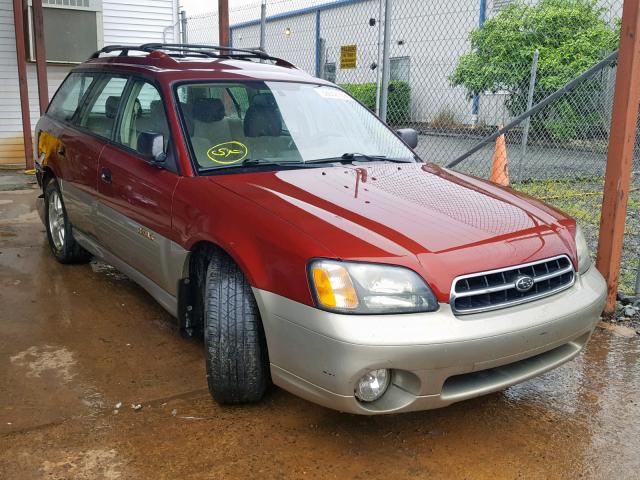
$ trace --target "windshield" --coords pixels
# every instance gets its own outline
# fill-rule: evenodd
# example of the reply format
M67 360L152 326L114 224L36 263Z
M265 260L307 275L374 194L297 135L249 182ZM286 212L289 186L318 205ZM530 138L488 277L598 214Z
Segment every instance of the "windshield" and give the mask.
M340 89L322 85L280 82L243 82L227 83L214 82L206 83L182 84L176 88L181 113L191 146L200 170L224 168L231 166L276 162L281 163L321 162L341 159L345 153L350 160L371 160L371 156L381 156L395 160L414 161L414 154L372 113Z

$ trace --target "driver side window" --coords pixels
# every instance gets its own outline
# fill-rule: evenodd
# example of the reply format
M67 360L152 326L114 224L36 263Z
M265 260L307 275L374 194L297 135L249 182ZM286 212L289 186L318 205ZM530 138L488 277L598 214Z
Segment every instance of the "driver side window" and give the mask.
M143 80L134 80L123 110L122 120L116 137L116 141L142 154L138 147L141 134L148 133L163 135L164 149L166 153L170 134L165 109L159 92L154 85Z

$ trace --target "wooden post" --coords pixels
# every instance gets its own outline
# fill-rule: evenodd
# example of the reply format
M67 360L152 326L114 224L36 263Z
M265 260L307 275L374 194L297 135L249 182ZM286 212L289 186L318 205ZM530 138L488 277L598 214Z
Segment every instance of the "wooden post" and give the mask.
M624 0L620 40L619 60L617 70L604 187L604 191L596 265L607 281L608 291L604 314L612 314L615 310L626 217L627 205L632 169L633 153L636 137L638 106L640 99L640 2L636 0Z
M219 43L221 47L229 47L229 15L228 0L218 0L219 29Z
M22 8L23 4L22 0L13 0L14 26L15 30L16 52L18 79L21 110L24 148L26 170L34 169L34 163L30 115L28 93L26 63L26 53L24 29L24 16Z
M42 0L32 0L33 14L33 20L35 47L37 79L40 111L40 115L44 114L48 105L48 93L47 70L45 48L43 19Z

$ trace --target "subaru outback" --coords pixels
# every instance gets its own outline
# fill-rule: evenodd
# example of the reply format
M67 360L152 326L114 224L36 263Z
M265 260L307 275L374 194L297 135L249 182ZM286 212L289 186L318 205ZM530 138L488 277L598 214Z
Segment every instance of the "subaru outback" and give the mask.
M150 44L106 47L69 73L36 127L37 177L43 192L37 203L53 256L61 263L85 262L93 256L115 266L149 292L174 317L185 335L203 339L210 394L220 403L258 402L272 383L310 401L345 412L372 414L431 409L502 389L559 366L576 356L589 340L604 303L605 283L592 263L584 237L573 219L538 200L474 177L424 162L414 151L419 135L411 129L393 130L342 89L263 52L195 45Z

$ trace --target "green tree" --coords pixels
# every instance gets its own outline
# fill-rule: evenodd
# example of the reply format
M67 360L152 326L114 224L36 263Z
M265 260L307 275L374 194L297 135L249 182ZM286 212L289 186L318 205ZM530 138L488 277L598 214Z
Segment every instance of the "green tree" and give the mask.
M617 48L618 28L609 24L603 19L604 10L598 7L594 0L542 0L533 6L520 3L510 4L470 34L472 50L460 57L458 64L450 79L452 85L465 87L470 98L478 93L505 91L510 94L506 103L509 113L516 116L525 110L532 58L535 50L539 49L539 56L535 94L537 101L552 93L603 58L604 54ZM593 92L585 91L601 88L598 82L588 81L579 92L574 93L563 101L558 102L557 108L548 108L532 126L545 129L555 136L566 137L574 135L577 128L576 119L582 117L584 122L593 120ZM578 94L585 98L592 97L587 101L575 101Z

